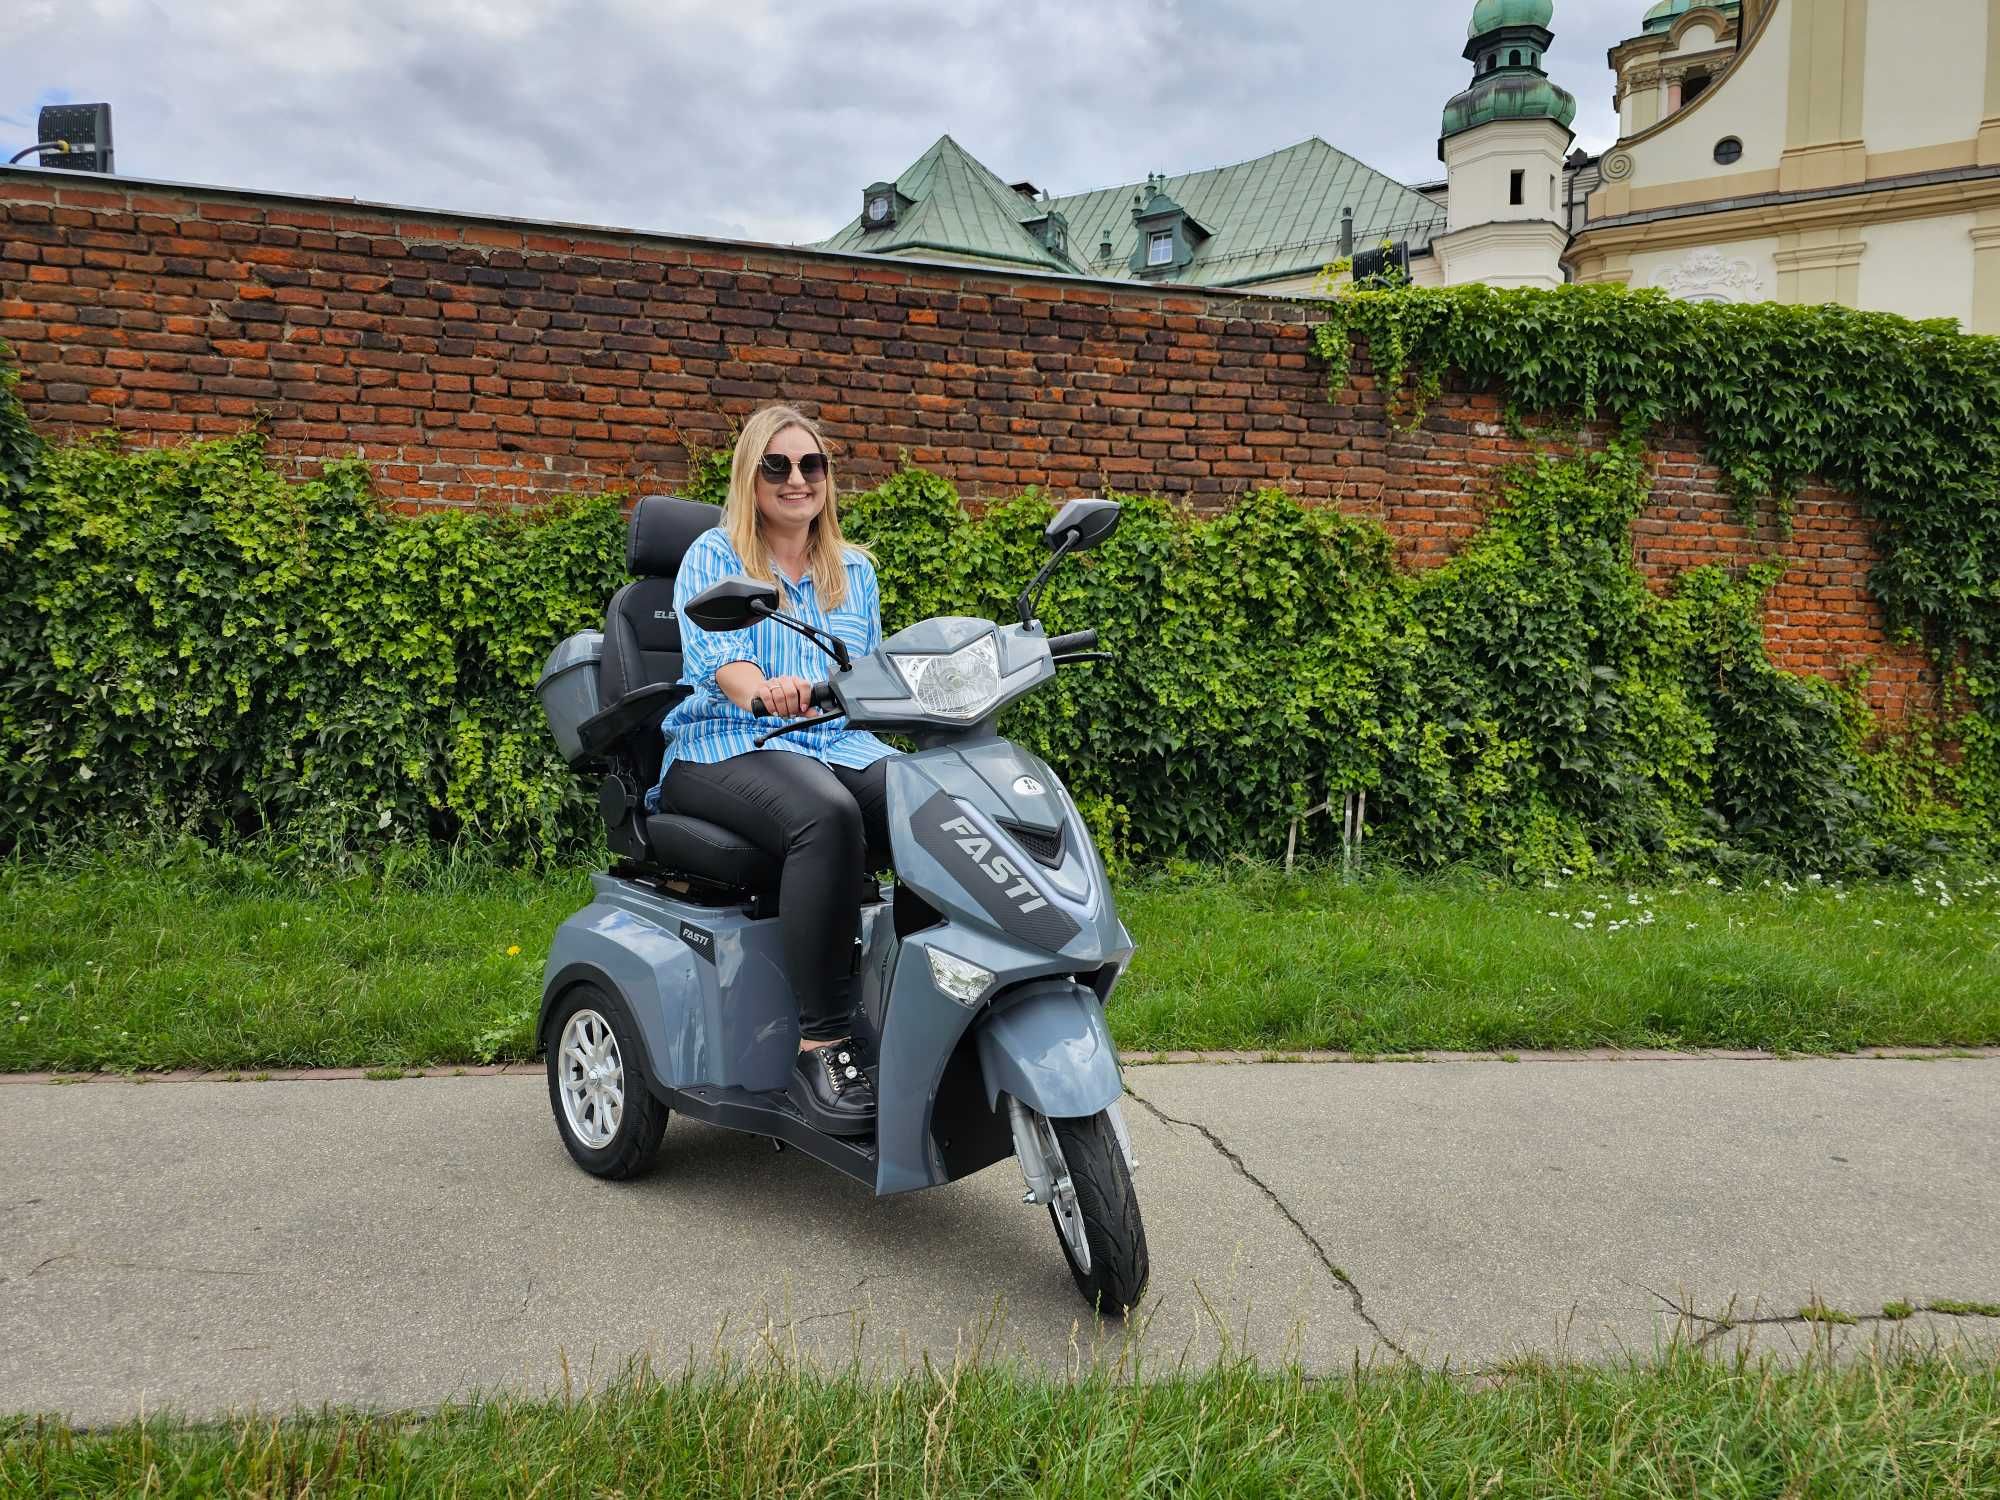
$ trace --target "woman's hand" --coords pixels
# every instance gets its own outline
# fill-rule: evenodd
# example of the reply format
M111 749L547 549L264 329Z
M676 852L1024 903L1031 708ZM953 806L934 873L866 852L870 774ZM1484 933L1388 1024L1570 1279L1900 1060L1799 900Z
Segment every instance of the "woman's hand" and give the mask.
M766 679L758 695L762 697L766 714L787 718L801 717L810 712L810 702L814 684L798 676L783 676Z

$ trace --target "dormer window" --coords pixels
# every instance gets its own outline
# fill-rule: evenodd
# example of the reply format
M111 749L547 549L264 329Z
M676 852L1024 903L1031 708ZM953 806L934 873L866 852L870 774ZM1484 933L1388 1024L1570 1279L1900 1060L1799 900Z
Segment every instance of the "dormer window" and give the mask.
M1154 175L1134 195L1131 211L1137 238L1128 262L1131 274L1141 279L1175 279L1192 264L1201 247L1212 234L1166 192L1166 178Z
M1023 227L1044 247L1060 258L1067 259L1067 219L1061 212L1050 207L1037 216L1023 221Z
M900 205L900 197L893 182L878 182L865 189L861 218L864 231L889 227L896 223Z

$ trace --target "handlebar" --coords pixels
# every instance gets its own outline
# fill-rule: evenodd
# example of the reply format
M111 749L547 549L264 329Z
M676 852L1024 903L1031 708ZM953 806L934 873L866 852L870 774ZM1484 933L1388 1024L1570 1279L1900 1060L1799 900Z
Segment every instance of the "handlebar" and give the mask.
M824 712L838 707L838 698L832 681L824 681L813 685L808 707L813 710ZM750 709L754 716L761 717L770 716L760 694L752 697Z
M1087 629L1050 638L1048 644L1052 655L1059 656L1076 651L1095 649L1098 643L1099 637L1097 629Z

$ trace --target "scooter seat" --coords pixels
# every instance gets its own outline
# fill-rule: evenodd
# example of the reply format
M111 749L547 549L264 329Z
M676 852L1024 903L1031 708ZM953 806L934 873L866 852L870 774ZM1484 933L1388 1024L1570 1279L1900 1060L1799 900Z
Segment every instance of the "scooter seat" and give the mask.
M655 860L664 868L720 884L758 892L774 889L779 883L780 863L734 832L698 818L675 814L652 814L645 819L646 840Z

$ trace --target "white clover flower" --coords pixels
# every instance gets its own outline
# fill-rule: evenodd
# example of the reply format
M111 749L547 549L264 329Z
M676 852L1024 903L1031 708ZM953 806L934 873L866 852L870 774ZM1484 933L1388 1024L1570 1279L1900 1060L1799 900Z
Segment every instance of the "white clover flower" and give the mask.
M1589 930L1585 924L1581 922L1571 922L1573 927L1580 931L1585 931Z
M1631 906L1635 906L1640 904L1640 899L1636 893L1627 891L1626 900L1627 904Z
M1845 891L1837 890L1833 892L1835 901L1845 901L1847 898L1847 894Z
M1704 883L1708 886L1713 887L1720 887L1723 883L1719 877L1712 875L1707 877Z
M1597 914L1594 910L1584 910L1581 914L1582 918L1587 922L1594 922Z
M1698 926L1697 922L1689 921L1685 924L1687 930L1695 930Z

